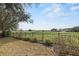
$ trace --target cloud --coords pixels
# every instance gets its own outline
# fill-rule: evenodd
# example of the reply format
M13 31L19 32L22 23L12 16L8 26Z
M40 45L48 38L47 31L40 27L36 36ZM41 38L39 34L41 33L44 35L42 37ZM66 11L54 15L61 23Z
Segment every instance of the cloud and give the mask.
M75 3L71 4L64 4L66 5L62 4L57 4L53 3L55 4L51 4L51 7L45 9L44 12L45 16L52 17L58 17L56 16L61 17L59 16L65 17L78 16L79 16L76 12L75 14L76 10L79 10L79 4L73 4ZM73 12L72 13L72 11L73 11Z
M61 7L60 6L62 5L58 4L52 4L52 8L51 12L56 13L62 12L61 11Z
M46 8L44 11L44 14L47 16L51 17L55 15L58 15L62 13L61 4L54 4L56 3L50 5L52 6L50 8Z
M66 17L70 17L79 16L79 14L67 13L68 14L64 14L66 13L62 14L59 16Z
M75 10L79 10L79 4L78 6L74 6L70 7L70 10L75 11Z

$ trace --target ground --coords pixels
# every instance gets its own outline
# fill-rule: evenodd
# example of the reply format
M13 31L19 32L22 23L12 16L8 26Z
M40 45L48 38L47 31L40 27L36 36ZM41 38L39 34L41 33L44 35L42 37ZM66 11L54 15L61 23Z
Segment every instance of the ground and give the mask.
M38 56L43 55L41 56L46 55L44 56L49 55L51 56L56 54L55 53L53 49L54 48L50 49L50 48L45 46L41 44L33 43L25 41L19 40L12 38L6 37L8 38L0 38L0 55L5 56Z

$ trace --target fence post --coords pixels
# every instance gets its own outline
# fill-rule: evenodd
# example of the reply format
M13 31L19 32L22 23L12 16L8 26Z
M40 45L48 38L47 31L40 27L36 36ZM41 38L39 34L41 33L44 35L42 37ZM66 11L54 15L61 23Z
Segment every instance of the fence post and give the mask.
M21 35L21 31L19 31L19 39Z
M25 38L27 38L26 31L25 32Z
M22 39L22 30L20 30L19 33L19 39Z
M16 30L16 37L17 39L17 35L18 35Z
M44 40L44 30L42 30L42 40Z
M14 31L14 36L15 38L15 34L16 34Z
M15 37L14 31L13 33L13 37Z
M56 43L60 42L60 32L58 32L58 40L57 38L58 42Z
M32 33L31 32L32 35L32 39L33 37L33 30Z

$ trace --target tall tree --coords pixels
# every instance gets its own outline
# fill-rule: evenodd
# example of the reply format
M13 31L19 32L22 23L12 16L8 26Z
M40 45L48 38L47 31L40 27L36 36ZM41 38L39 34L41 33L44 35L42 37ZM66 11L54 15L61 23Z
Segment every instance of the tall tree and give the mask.
M5 36L5 32L10 30L14 30L17 29L18 25L19 22L24 21L28 22L32 19L30 19L30 16L27 12L26 14L24 9L25 7L23 6L27 6L26 7L31 5L32 4L28 4L14 3L2 3L4 4L0 4L0 31L2 31L2 36L4 37Z

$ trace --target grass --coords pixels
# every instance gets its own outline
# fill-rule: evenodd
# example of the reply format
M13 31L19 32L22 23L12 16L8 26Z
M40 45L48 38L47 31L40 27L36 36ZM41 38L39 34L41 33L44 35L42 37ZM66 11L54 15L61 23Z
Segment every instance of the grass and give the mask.
M79 55L79 32L58 32L44 31L45 32L39 31L28 31L26 32L16 32L12 35L16 37L17 37L21 38L19 37L23 38L27 38L28 36L29 40L27 41L31 40L33 42L39 42L37 43L41 42L45 45L49 46L53 45L57 45L57 48L59 45L59 48L56 49L59 49L59 53L57 54L62 55ZM33 39L34 38L36 39ZM22 38L22 40L23 40L23 39Z
M28 38L33 40L35 38L37 40L44 41L49 40L53 43L60 43L58 42L65 44L66 45L68 45L73 46L71 45L75 46L78 46L79 44L79 32L59 32L61 33L57 32L53 32L49 31L48 32L46 31L45 33L45 30L42 34L42 31L29 31L27 32L18 32L14 33L14 35L13 36L21 38Z

